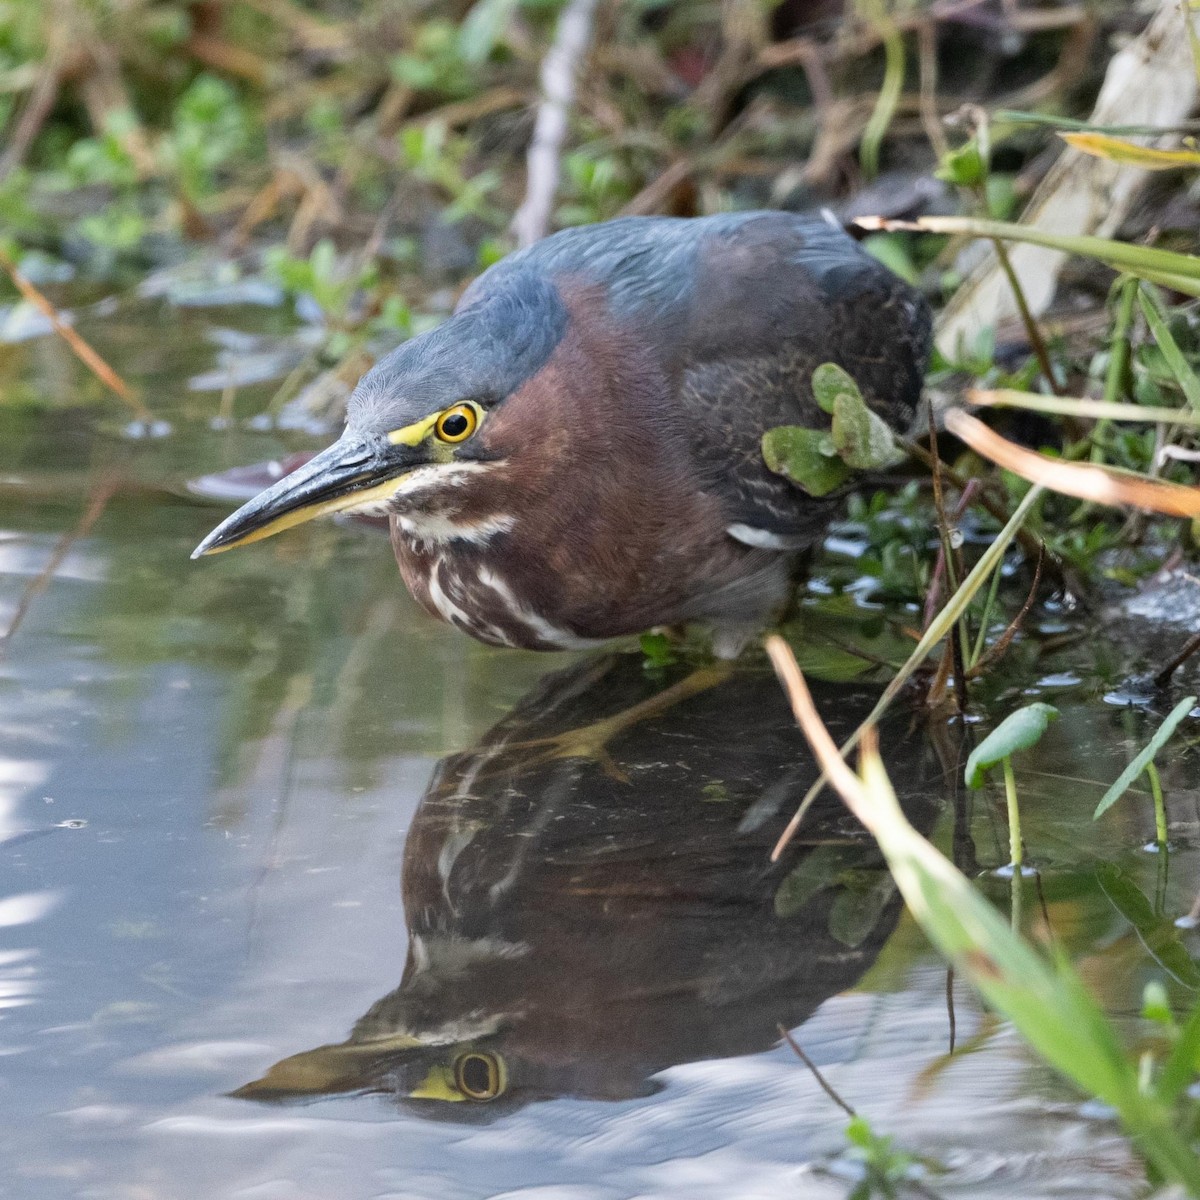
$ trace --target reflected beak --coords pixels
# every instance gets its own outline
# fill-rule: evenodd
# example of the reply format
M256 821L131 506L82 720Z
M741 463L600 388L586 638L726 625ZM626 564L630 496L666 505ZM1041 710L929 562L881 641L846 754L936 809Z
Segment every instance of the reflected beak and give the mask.
M400 486L405 474L423 461L409 445L347 435L246 503L211 532L192 553L193 559L269 537L283 530L324 515L387 501Z

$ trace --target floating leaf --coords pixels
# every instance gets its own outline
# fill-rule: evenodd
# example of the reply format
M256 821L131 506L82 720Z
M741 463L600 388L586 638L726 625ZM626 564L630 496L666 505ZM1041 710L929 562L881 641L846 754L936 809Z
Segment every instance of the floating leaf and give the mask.
M775 913L785 919L798 912L819 892L836 884L845 871L863 861L865 846L852 844L826 844L817 846L807 853L778 886L774 899Z
M762 441L763 455L769 469L786 477L814 497L824 496L841 486L849 478L850 470L839 458L829 456L822 450L830 436L827 432L796 426L785 426L766 431Z
M1155 912L1150 902L1125 872L1113 864L1104 864L1097 868L1096 876L1105 894L1116 909L1134 928L1145 948L1159 966L1181 984L1193 990L1200 990L1200 970L1180 941L1179 932L1172 922Z
M833 414L838 395L847 395L855 397L862 401L861 393L855 381L843 368L832 362L826 362L815 368L812 375L813 394L820 408L829 414Z
M837 941L850 948L857 948L875 928L896 891L895 883L886 868L846 872L841 879L842 890L835 901L829 915L829 932Z
M1005 718L971 754L966 765L965 778L968 788L977 789L984 785L986 772L1004 759L1033 746L1041 739L1051 721L1058 719L1059 711L1054 706L1039 702L1018 709Z
M1094 812L1094 819L1098 818L1116 802L1143 773L1173 734L1181 722L1197 704L1197 697L1190 696L1183 699L1164 720L1149 742L1126 768L1101 799Z

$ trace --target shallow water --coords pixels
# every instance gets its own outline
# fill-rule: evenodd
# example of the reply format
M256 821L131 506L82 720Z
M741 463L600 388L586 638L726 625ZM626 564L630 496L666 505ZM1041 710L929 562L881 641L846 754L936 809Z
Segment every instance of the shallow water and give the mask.
M872 846L827 796L779 867L766 854L814 772L772 678L753 658L709 688L599 739L578 733L680 682L683 668L647 673L639 655L543 656L487 649L422 615L401 589L386 541L370 529L322 525L198 564L187 555L222 510L187 494L189 478L315 443L301 435L212 428L231 344L275 381L295 360L278 313L128 301L82 326L174 428L167 438L122 437L126 418L49 338L0 348L0 625L29 609L0 659L0 1192L21 1198L408 1198L843 1197L855 1178L842 1135L847 1121L776 1031L785 1025L842 1096L905 1148L936 1161L924 1183L940 1196L1138 1196L1144 1177L1112 1123L1035 1062L960 984L952 990L957 1053L951 1058L945 970L901 910ZM1066 949L1110 1011L1133 1022L1146 980L1170 978L1145 947L1164 931L1195 956L1197 936L1172 924L1192 907L1200 874L1200 774L1194 749L1162 763L1172 819L1170 861L1140 849L1154 834L1148 799L1141 792L1094 825L1090 810L1172 702L1127 686L1127 677L1178 637L1044 613L1043 629L1087 634L1059 650L1026 642L985 698L1001 713L1025 695L1053 699L1064 715L1019 772L1027 846L1041 877L1024 890L1028 924ZM1008 858L1002 796L957 794L958 733L917 731L901 710L883 729L886 762L914 820L1006 906L1009 883L989 873ZM817 698L836 735L856 725L878 689L862 680L820 685ZM1135 886L1157 917L1137 931L1116 905ZM269 379L238 391L237 416L257 413L274 387ZM453 1098L465 1082L485 1091L502 1079L503 1095L489 1103ZM63 545L91 503L103 508L90 531ZM62 550L40 593L30 586Z

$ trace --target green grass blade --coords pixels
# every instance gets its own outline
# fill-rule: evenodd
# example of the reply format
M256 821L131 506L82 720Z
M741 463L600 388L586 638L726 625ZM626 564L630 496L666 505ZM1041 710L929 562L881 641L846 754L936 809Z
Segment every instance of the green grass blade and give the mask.
M1110 1022L1066 962L1049 963L1020 938L962 874L909 824L900 808L878 754L866 754L861 768L862 792L853 807L880 844L909 910L936 947L1018 1031L1043 1059L1083 1089L1113 1107L1142 1150L1163 1174L1200 1196L1200 1162L1174 1124L1171 1109L1156 1096L1142 1095L1134 1066L1126 1057Z
M1197 697L1190 696L1183 699L1167 717L1146 746L1134 759L1105 793L1096 808L1093 819L1098 819L1123 795L1153 760L1197 702Z
M860 147L860 161L864 175L871 180L878 172L880 148L893 119L902 91L905 74L905 52L903 38L885 5L885 0L861 0L862 13L875 29L883 43L885 54L885 73L875 105L862 136Z
M868 716L840 748L843 757L858 744L865 730L874 725L900 692L914 672L938 644L948 635L952 635L955 625L965 612L978 591L1000 565L1010 543L1014 539L1045 489L1035 483L1028 491L1006 524L932 621L917 645L889 683ZM772 852L772 860L776 860L793 835L808 808L827 783L828 777L823 771L809 789Z
M1200 132L1200 121L1186 121L1171 125L1106 125L1060 116L1016 110L998 110L993 117L994 123L1010 123L1047 126L1054 128L1100 133L1119 136L1151 136L1174 132Z
M1180 1032L1178 1040L1163 1065L1157 1084L1157 1092L1163 1102L1169 1104L1177 1100L1183 1092L1200 1074L1200 1002L1196 1002L1193 1007Z
M1181 941L1177 927L1171 921L1155 912L1151 903L1126 873L1113 864L1103 864L1096 870L1096 876L1106 896L1117 910L1134 928L1144 947L1159 966L1181 984L1194 991L1200 989L1200 971Z
M1065 235L1015 223L967 217L927 216L911 221L890 221L876 218L859 220L858 224L865 229L901 229L1015 241L1039 245L1066 253L1097 259L1119 270L1145 278L1155 275L1167 276L1179 281L1174 287L1185 282L1193 295L1200 291L1200 257L1087 235Z
M1159 348L1192 409L1200 414L1200 380L1191 367L1170 331L1169 327L1155 300L1143 289L1139 289L1138 298L1143 314Z
M1200 427L1200 412L1185 408L1175 409L1167 407L1115 402L1085 398L1051 396L1008 389L968 392L968 402L978 407L1010 407L1056 415L1065 415L1086 419L1172 424L1192 428Z

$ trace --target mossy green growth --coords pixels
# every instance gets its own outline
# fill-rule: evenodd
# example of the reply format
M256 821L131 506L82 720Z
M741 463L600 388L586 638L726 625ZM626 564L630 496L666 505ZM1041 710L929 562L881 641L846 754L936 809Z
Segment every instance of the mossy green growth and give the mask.
M815 369L812 376L813 394L819 408L833 417L828 430L794 426L782 426L766 431L762 443L764 459L771 470L786 477L811 495L818 497L831 493L847 482L853 471L877 470L896 465L906 457L888 425L867 406L856 383L848 373L834 363L823 363Z

